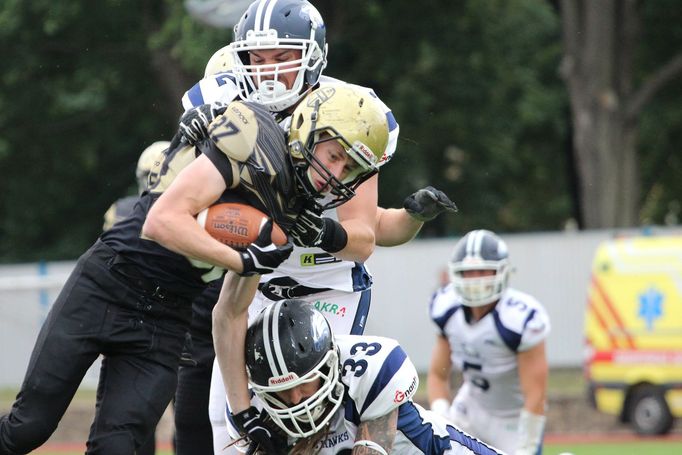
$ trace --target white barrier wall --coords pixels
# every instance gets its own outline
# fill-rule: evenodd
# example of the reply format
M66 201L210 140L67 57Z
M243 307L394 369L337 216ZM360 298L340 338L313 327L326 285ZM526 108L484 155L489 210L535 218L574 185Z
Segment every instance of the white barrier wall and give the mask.
M588 231L584 232L517 234L503 235L509 246L511 261L516 270L511 276L511 285L533 295L541 301L548 310L553 326L547 347L548 359L551 366L579 366L582 361L583 340L582 327L592 256L599 242L613 236L613 231ZM428 317L428 303L456 240L456 238L433 240L417 240L397 248L378 248L368 263L374 277L372 304L366 333L398 338L420 371L427 371L433 339L437 332ZM34 342L48 309L73 266L73 262L0 266L0 387L21 384ZM88 374L84 382L89 386L96 384L97 370L96 365ZM40 276L41 287L36 287L36 281Z
M593 254L599 242L608 237L607 233L593 232L589 233L552 233L504 235L514 270L511 276L510 285L535 296L547 309L552 322L552 330L547 345L548 360L551 366L579 366L582 360L582 329L587 287ZM370 316L366 332L398 338L420 371L427 370L432 344L438 330L428 317L428 305L432 292L436 289L440 275L448 260L457 239L420 241L395 248L383 248L377 251L368 262L375 279Z
M20 385L27 367L35 340L50 307L75 264L71 261L36 264L4 265L0 267L0 387L16 387ZM83 384L92 388L96 386L99 368L99 361L86 374Z

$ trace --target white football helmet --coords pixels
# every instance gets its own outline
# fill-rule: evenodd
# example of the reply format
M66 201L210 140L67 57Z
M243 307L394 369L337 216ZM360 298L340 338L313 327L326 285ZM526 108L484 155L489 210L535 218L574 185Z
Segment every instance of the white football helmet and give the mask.
M463 237L456 244L449 263L450 279L457 293L462 299L464 305L471 307L482 306L497 301L508 286L508 281L510 269L507 246L505 242L490 230L475 230L468 233ZM494 275L473 277L463 277L464 271L494 270Z
M280 112L294 105L308 91L317 84L322 71L327 63L326 29L322 17L312 4L304 0L257 0L250 5L235 28L233 42L230 46L233 53L234 66L233 72L240 90L240 97L263 105L273 112ZM281 63L264 65L254 65L250 64L249 51L269 49L288 49L301 51L301 59ZM297 73L292 87L288 89L279 78L282 74L292 72Z

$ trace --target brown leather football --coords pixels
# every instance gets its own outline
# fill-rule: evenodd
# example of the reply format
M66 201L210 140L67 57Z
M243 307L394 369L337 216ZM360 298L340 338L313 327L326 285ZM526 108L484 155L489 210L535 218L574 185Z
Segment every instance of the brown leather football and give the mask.
M265 213L249 205L233 202L215 204L204 210L197 215L197 221L215 239L237 250L243 250L257 239L261 226L268 218ZM286 243L286 237L282 229L275 223L272 230L271 238L276 245L282 245Z

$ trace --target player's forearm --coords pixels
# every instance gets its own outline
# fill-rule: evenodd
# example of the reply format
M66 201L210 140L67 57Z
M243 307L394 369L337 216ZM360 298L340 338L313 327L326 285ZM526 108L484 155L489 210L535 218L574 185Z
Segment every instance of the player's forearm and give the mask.
M394 408L390 413L373 420L361 423L357 429L355 443L352 452L353 455L369 455L386 454L390 453L394 442L397 431L398 408Z
M439 374L434 373L430 370L427 376L427 392L429 403L431 403L439 399L443 399L450 400L450 393L449 382L447 378Z
M144 236L181 255L229 270L240 273L243 266L238 252L214 239L197 223L195 218L189 214L167 213L160 209L155 210L155 205L150 211L142 230Z
M414 238L420 230L424 223L412 217L403 209L378 209L377 224L375 232L377 245L387 247L400 245L408 242Z
M259 276L242 278L232 274L226 277L217 303L213 311L213 336L216 355L222 378L227 390L227 397L232 413L238 413L250 407L250 401L244 354L245 350L244 342L246 334L248 319L248 306L256 292Z
M340 223L347 234L347 242L344 248L337 252L333 253L335 257L346 260L358 262L364 262L370 257L374 250L375 246L374 228L359 220L347 220Z
M225 320L217 321L214 316L213 330L214 346L221 375L227 391L227 397L232 413L237 413L249 408L250 404L244 354L244 337L246 333L248 316L229 322Z
M545 411L548 371L548 367L545 354L543 342L527 351L521 352L517 354L517 359L520 385L524 400L524 409L536 415L543 415Z
M450 349L449 344L446 338L442 336L437 336L433 346L427 379L427 391L430 404L439 399L450 399L450 380L452 365L450 358Z
M524 391L524 409L534 414L539 415L544 415L545 411L546 403L546 392L545 388L539 388L531 391Z

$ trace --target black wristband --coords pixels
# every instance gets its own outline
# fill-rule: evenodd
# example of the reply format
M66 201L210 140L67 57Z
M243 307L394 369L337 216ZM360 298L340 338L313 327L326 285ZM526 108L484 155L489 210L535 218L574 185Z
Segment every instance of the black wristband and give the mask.
M346 247L348 240L348 234L340 223L330 218L323 217L324 225L323 233L319 247L330 253L338 252Z

